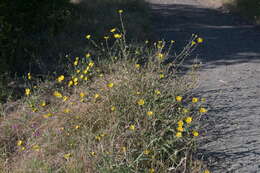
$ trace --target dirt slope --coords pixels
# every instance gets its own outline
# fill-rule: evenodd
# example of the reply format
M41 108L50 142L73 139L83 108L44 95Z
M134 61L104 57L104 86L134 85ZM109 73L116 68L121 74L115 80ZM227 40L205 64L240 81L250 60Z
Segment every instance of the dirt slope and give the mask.
M238 17L223 13L213 8L203 0L150 0L155 16L154 20L155 30L161 37L167 40L176 40L177 44L176 49L182 47L190 37L192 33L196 33L205 39L204 44L192 55L199 57L203 63L203 67L200 72L200 85L196 92L200 95L208 98L209 105L211 105L211 109L205 119L205 127L208 131L200 149L205 156L205 160L209 161L209 164L213 173L255 173L260 172L260 32L254 26Z

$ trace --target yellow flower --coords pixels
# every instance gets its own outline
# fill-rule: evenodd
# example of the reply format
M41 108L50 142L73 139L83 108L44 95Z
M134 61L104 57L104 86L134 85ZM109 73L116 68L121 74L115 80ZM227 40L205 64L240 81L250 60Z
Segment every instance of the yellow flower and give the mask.
M107 83L107 87L111 88L115 85L113 83L109 83L108 85Z
M73 81L74 83L78 82L78 78L77 77L73 79Z
M91 155L94 156L97 154L94 152L90 152Z
M104 36L104 39L107 40L109 39L109 36Z
M90 39L91 37L91 35L86 35L86 39Z
M155 169L154 168L150 168L149 171L149 173L155 173Z
M64 102L68 100L68 97L67 96L63 96L63 100Z
M175 43L175 41L173 40L171 40L171 44Z
M46 107L46 102L44 101L43 100L40 104L40 106L44 107L45 105Z
M201 37L197 38L197 42L200 43L204 42L203 41L203 38L199 38Z
M192 102L194 103L198 102L198 98L194 98L196 97L192 98Z
M31 79L31 73L28 73L27 76L30 81Z
M84 80L87 81L88 79L88 77L84 77Z
M131 130L135 130L135 125L130 125L129 129Z
M180 96L176 96L175 100L176 98L176 101L181 102L182 101L182 97Z
M153 112L152 111L148 111L146 114L149 116L152 116L153 114Z
M116 28L113 28L109 31L112 33L116 31Z
M123 10L118 10L119 15L120 14L123 13Z
M99 136L95 136L95 139L98 141L102 140L101 139L101 137Z
M74 63L74 66L76 66L78 65L78 61L76 61L78 60L74 61L73 65Z
M185 120L185 122L189 124L190 123L192 122L192 117L187 117Z
M26 148L25 147L21 147L21 149L23 152Z
M63 156L65 159L69 159L71 156L71 154L69 152L68 154L64 154Z
M79 70L76 70L77 75L79 73L80 73L81 70L77 69Z
M38 152L39 150L40 152L40 146L39 145L35 145L31 148L34 150Z
M191 44L192 46L196 44L195 40L194 42L193 40Z
M65 108L63 112L66 113L70 113L72 111L70 109L66 108L66 110Z
M189 112L189 110L185 108L183 108L183 113L185 114Z
M205 172L203 173L209 173L211 172L207 169L203 171Z
M95 94L94 98L97 99L101 96L99 94Z
M148 149L144 150L143 154L144 153L146 155L148 155L150 152L150 150L146 150Z
M79 129L80 127L81 126L77 125L76 124L75 129Z
M69 81L68 85L69 87L73 85L73 81L71 81L73 80Z
M53 95L58 98L62 98L63 97L61 93L57 91L55 91Z
M123 36L120 34L114 34L114 38L119 39Z
M138 100L137 104L138 102L138 105L142 106L140 105L144 105L145 101L143 99L139 99L141 100Z
M159 75L161 79L165 77L165 75L163 74L161 74Z
M90 62L89 65L89 67L93 67L94 66L94 62Z
M175 136L178 138L182 137L182 132L177 132Z
M184 124L185 123L181 120L180 119L177 123L179 127L182 127Z
M184 130L182 126L178 126L177 129L179 132L183 132Z
M123 153L124 152L125 154L126 150L126 147L122 147L121 149Z
M21 146L23 143L23 141L22 140L18 140L17 142L17 146Z
M81 98L84 98L85 97L85 93L81 92L80 95Z
M206 99L205 98L201 98L202 103L203 102L206 102Z
M27 88L25 90L25 95L28 95L26 96L30 95L30 90L31 89Z
M84 75L80 75L80 79L83 79L84 77Z
M84 56L86 56L86 58L90 58L91 55L92 54L88 53Z
M135 68L138 68L136 69L140 68L140 64L135 64Z
M116 109L115 105L114 107L113 105L111 108L111 111L115 111Z
M140 95L142 93L138 91L137 90L136 95Z
M158 90L155 90L155 94L160 95L162 93Z
M157 57L161 60L165 57L165 55L161 53L158 53Z
M199 111L201 113L207 113L207 109L203 108L200 108Z
M46 113L48 114L44 114L43 116L44 118L48 118L53 115L50 113Z
M57 80L59 81L57 82L61 82L65 79L64 75L60 75L62 76L59 76Z
M195 135L195 137L199 136L199 133L197 131L193 131L192 133L194 137Z

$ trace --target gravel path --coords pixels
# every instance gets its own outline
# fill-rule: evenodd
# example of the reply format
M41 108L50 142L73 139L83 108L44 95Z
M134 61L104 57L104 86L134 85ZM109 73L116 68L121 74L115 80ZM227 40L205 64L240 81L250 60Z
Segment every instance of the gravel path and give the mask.
M208 162L213 173L234 173L260 173L260 29L242 20L238 17L205 6L204 0L150 0L155 14L155 31L163 38L170 40L176 40L177 50L185 44L190 37L192 33L196 33L205 39L204 44L199 47L193 55L199 57L203 63L203 67L200 72L200 83L199 87L196 91L202 96L206 97L211 108L205 121L205 127L208 131L200 149Z

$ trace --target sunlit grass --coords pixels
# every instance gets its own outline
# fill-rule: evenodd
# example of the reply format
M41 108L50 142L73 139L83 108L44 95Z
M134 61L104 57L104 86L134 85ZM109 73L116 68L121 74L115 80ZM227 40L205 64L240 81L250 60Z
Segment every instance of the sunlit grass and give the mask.
M169 53L176 42L162 40L154 42L146 41L142 44L128 43L122 17L125 12L118 10L121 26L108 29L102 40L95 40L90 32L84 37L88 43L94 47L95 54L87 53L81 57L69 57L71 62L67 74L59 74L52 80L32 85L33 74L28 73L26 79L28 84L18 109L5 116L0 123L0 171L7 172L99 172L107 173L114 172L176 172L202 172L203 168L200 163L193 158L193 153L196 149L196 140L202 134L199 125L199 121L207 112L205 105L205 99L194 96L191 91L197 84L197 77L196 70L199 64L193 64L184 76L177 75L185 57L193 51L198 45L203 43L203 39L194 34L190 41L179 55L172 57ZM166 59L172 59L171 63L165 64Z

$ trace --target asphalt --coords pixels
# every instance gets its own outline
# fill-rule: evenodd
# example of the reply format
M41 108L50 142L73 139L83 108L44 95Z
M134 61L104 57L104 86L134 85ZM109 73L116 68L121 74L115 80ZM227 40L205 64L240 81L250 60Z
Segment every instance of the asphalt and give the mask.
M199 72L200 81L198 87L193 91L200 96L207 98L208 108L210 109L207 115L203 120L203 127L199 150L199 155L203 157L213 173L260 173L260 29L249 22L239 17L205 5L202 0L149 0L153 10L154 31L164 40L176 40L176 52L180 51L182 47L186 44L193 33L197 34L204 39L204 43L198 47L196 51L191 54L190 59L198 58L202 63L202 67Z

